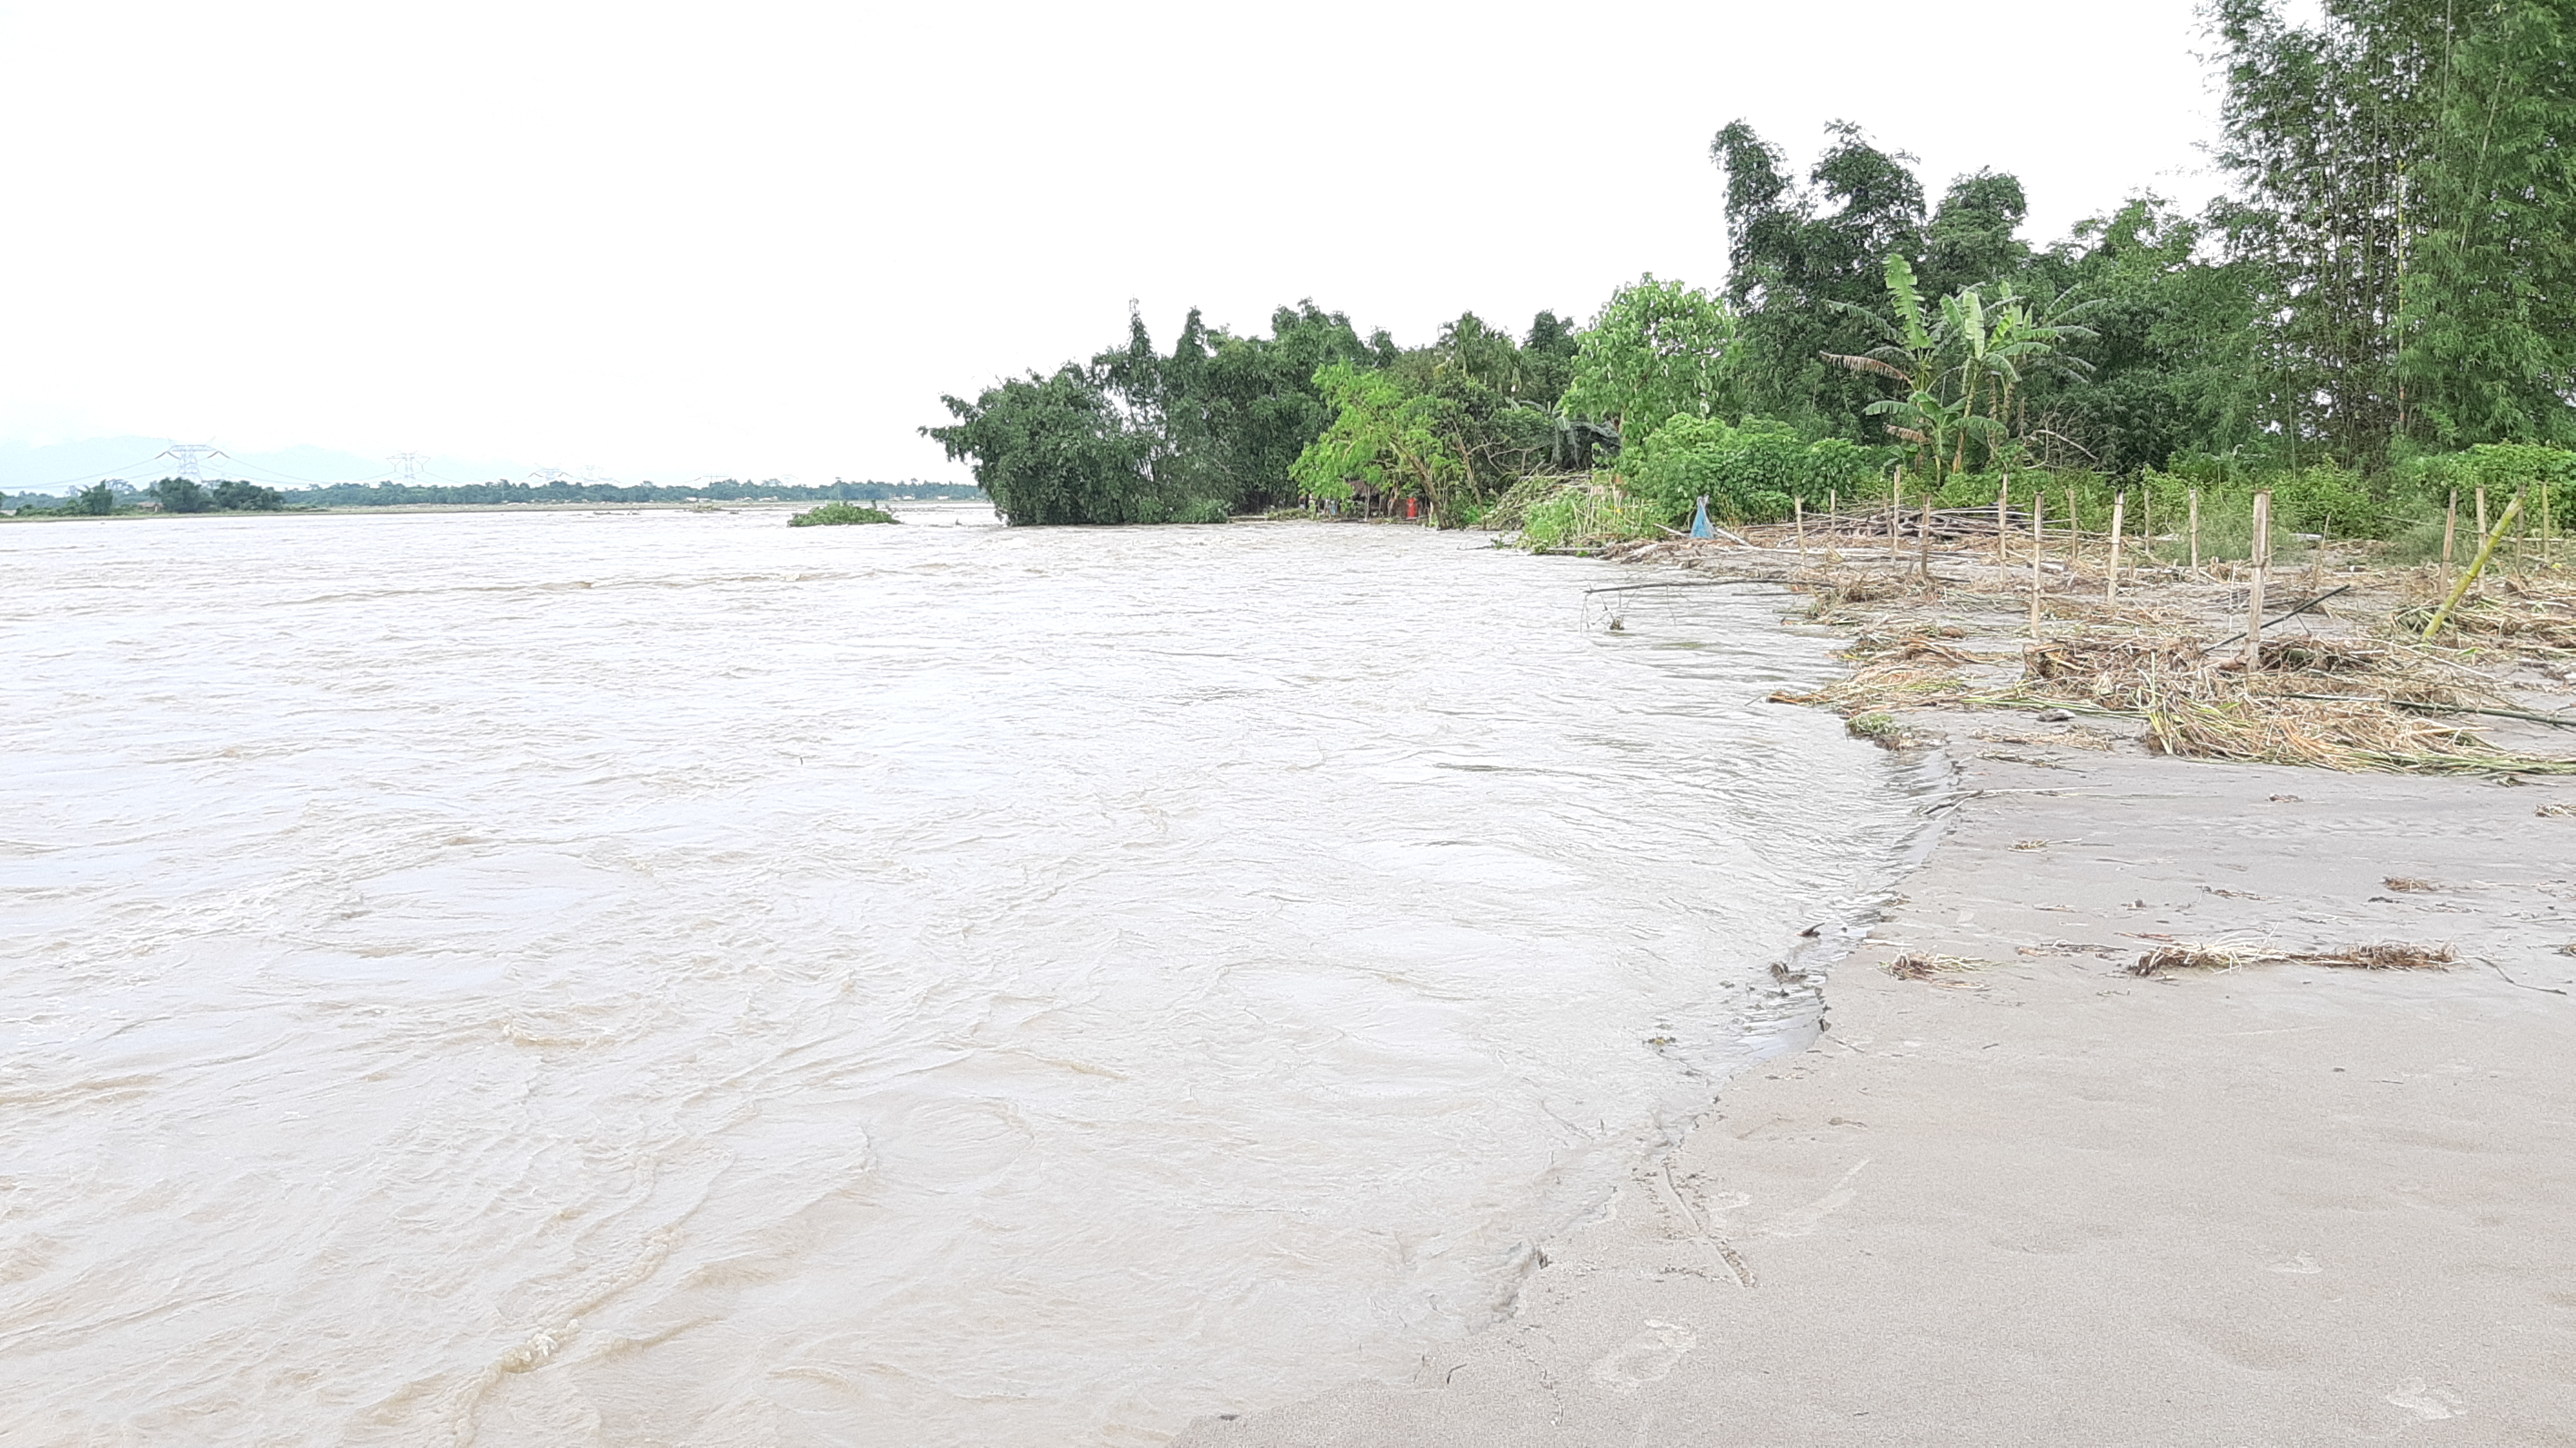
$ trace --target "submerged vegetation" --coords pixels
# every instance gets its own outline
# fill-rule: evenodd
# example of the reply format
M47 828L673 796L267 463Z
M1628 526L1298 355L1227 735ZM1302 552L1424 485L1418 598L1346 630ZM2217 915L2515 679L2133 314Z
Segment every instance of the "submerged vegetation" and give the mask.
M2021 238L2029 203L2017 178L1989 168L1955 178L1934 198L1905 156L1840 123L1804 171L1744 120L1725 126L1709 148L1726 190L1725 284L1713 291L1650 275L1617 290L1580 327L1548 311L1514 334L1467 312L1413 348L1308 302L1276 311L1266 335L1239 335L1192 313L1167 351L1133 318L1123 346L945 402L952 421L928 429L1018 524L1202 521L1283 507L1515 530L1533 548L1591 547L1683 527L1703 500L1719 523L1757 524L1850 504L2046 507L2100 530L2125 492L2128 524L2197 507L2211 557L2251 551L2253 494L2270 491L2281 532L2385 540L2398 553L2437 555L2455 498L2523 493L2527 528L2553 528L2576 498L2576 46L2576 14L2541 1L2328 0L2314 23L2294 24L2281 0L2214 0L2206 13L2225 86L2223 161L2237 192L2193 215L2148 192L2040 247Z
M832 502L791 516L788 524L792 527L891 524L899 522L895 515L884 510L849 502Z

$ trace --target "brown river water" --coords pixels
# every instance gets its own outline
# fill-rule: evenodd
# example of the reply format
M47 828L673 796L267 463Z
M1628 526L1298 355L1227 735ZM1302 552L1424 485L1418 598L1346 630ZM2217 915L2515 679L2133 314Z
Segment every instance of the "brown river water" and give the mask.
M1810 1027L1768 972L1808 922L1851 920L1890 885L1922 798L1889 757L1764 694L1828 676L1827 643L1783 629L1764 589L1621 595L1624 632L1582 590L1648 574L1480 548L1481 537L1366 525L1003 531L971 509L922 509L903 527L788 529L778 511L196 518L0 526L0 911L0 1445L880 1445L1021 1448L1158 1443L1189 1419L1409 1370L1426 1345L1493 1321L1533 1258L1713 1099L1721 1075Z

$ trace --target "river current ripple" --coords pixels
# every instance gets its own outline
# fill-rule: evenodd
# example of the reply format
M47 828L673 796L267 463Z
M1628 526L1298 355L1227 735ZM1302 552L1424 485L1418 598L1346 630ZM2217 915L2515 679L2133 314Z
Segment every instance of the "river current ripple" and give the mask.
M1767 970L1809 921L1849 914L1890 883L1913 801L1891 764L1818 713L1759 702L1831 667L1757 589L1629 596L1626 632L1581 627L1582 588L1640 574L1475 548L1476 536L1361 525L1001 531L934 509L901 527L787 530L779 512L280 517L57 523L0 528L7 743L0 811L0 1444L1111 1445L1157 1443L1189 1419L1409 1370L1427 1343L1492 1321L1543 1241L1579 1221L1785 1023Z

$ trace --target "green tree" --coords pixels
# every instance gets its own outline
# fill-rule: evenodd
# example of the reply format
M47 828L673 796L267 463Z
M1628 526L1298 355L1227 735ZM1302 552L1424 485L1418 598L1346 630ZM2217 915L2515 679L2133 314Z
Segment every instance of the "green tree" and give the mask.
M1649 435L1674 416L1735 418L1742 411L1729 362L1738 334L1738 319L1727 302L1706 292L1649 275L1618 289L1589 326L1580 333L1563 404L1568 411L1602 419L1617 427L1622 437Z
M179 477L159 479L147 490L159 503L164 513L195 513L207 511L214 506L213 500L205 488L195 480Z
M220 480L207 498L214 508L226 511L282 511L285 507L284 497L278 490L239 480Z
M2292 24L2280 0L2216 0L2212 12L2228 79L2221 160L2238 175L2245 203L2226 214L2234 253L2257 264L2270 426L2293 453L2302 444L2349 461L2376 463L2399 437L2458 443L2565 436L2576 366L2576 17L2561 0L2325 0L2314 24Z
M1410 390L1387 370L1363 370L1343 361L1321 368L1316 380L1337 413L1322 435L1302 451L1292 473L1305 496L1344 501L1354 496L1353 482L1363 482L1378 492L1422 498L1432 504L1435 520L1440 521L1445 501L1454 515L1469 470L1450 436L1445 436L1439 398Z
M117 497L113 488L103 480L77 492L57 511L74 515L103 516L114 513L117 509Z
M1131 430L1102 383L1085 369L1069 364L1052 374L1009 379L970 402L950 395L941 400L957 421L945 427L924 427L924 434L940 442L951 459L966 462L1005 520L1015 526L1167 521L1173 511L1145 473L1152 440Z

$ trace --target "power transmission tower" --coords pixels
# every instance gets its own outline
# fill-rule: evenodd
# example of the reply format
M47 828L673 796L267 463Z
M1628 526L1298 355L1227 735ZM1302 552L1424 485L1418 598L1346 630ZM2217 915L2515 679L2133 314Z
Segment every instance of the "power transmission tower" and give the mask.
M415 452L401 452L388 459L393 466L396 481L408 485L418 484L423 474L424 456Z
M175 475L194 481L203 482L203 463L210 458L223 458L229 456L210 445L175 444L153 459L167 458L174 459Z

